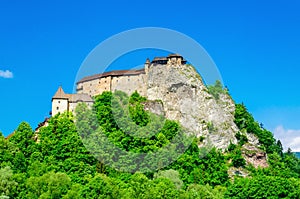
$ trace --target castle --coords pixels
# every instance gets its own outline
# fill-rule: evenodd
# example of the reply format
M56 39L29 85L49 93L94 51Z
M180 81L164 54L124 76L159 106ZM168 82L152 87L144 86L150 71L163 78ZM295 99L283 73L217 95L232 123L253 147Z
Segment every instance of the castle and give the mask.
M154 67L157 65L165 65L166 67L170 67L173 65L182 65L186 64L186 60L182 56L178 54L171 54L166 57L156 57L150 62L149 58L146 61L143 69L135 70L119 70L107 72L86 77L77 82L76 94L66 94L60 86L52 99L52 116L65 111L69 111L74 112L76 107L79 102L83 102L89 105L93 105L93 97L100 94L105 91L114 91L119 90L124 92L129 95L136 91L140 93L143 96L147 97L147 84L149 69L150 67Z

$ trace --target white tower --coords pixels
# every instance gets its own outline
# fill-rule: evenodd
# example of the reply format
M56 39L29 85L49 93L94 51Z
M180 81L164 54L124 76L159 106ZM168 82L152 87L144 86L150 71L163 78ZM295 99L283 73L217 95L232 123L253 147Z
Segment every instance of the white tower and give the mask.
M68 111L69 109L69 97L67 93L66 95L61 86L60 86L55 94L52 99L52 116L54 116L59 113L63 113L64 111Z

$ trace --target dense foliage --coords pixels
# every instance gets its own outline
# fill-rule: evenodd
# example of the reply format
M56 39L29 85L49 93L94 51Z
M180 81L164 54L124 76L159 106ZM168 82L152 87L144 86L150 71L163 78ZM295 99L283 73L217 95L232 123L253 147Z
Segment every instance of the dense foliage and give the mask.
M207 88L209 93L217 100L219 99L221 93L222 94L226 94L228 93L228 89L227 88L223 88L223 86L220 80L217 80L214 85L209 85Z
M144 110L144 104L148 101L135 92L129 97L123 93L117 91L114 95L110 92L105 92L95 98L95 103L92 109L88 109L84 104L77 106L76 118L70 113L59 114L49 119L48 126L42 127L37 134L31 128L29 124L24 122L20 124L11 138L7 140L0 134L0 198L70 198L209 198L300 198L300 165L299 161L292 152L283 153L281 144L273 138L273 134L262 128L247 111L244 105L236 105L235 121L241 131L237 136L239 141L238 145L231 144L225 154L214 148L208 151L203 155L203 149L197 147L202 140L195 138L184 153L167 167L152 172L144 173L137 172L129 173L119 171L94 158L88 151L82 142L81 138L88 137L93 130L100 129L113 144L124 150L137 153L144 152L153 152L169 144L171 140L182 134L183 130L178 122L168 120ZM245 132L253 133L258 137L262 147L268 152L269 168L255 169L246 163L241 153L241 148L247 141L244 135ZM246 169L251 177L229 179L228 170L232 166ZM137 162L132 168L137 168L141 165ZM95 118L89 113L96 112ZM113 158L115 154L106 154ZM136 136L137 133L145 136Z

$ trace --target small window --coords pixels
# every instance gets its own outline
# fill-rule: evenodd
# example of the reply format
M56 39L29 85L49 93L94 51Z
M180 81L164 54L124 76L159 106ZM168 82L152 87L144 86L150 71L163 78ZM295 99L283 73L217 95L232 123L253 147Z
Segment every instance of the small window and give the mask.
M60 103L60 101L57 102Z
M59 110L59 107L55 108L58 110Z

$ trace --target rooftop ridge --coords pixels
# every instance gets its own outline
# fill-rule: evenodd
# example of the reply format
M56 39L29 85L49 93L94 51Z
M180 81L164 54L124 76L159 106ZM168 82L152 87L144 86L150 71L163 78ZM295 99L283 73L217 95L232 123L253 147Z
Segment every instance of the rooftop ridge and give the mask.
M144 69L130 70L115 70L102 73L89 76L87 76L78 81L77 84L88 81L104 77L111 76L116 76L133 75L137 75L145 73L145 69L143 68Z
M60 85L59 87L52 99L68 99L69 97L64 91Z

